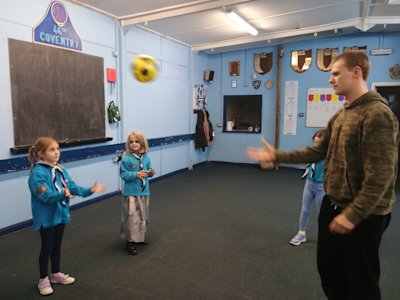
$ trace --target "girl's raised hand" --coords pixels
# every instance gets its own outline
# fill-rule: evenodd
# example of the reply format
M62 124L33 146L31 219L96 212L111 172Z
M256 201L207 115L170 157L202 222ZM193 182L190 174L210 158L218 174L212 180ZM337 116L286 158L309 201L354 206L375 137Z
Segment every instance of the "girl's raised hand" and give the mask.
M75 198L75 196L71 194L69 189L66 187L64 187L64 193L66 198L70 199Z
M143 171L138 171L136 176L141 179L142 179L148 176L148 171L142 170Z
M105 191L106 189L107 188L103 185L97 183L97 180L93 185L91 189L92 192L95 193L100 193Z

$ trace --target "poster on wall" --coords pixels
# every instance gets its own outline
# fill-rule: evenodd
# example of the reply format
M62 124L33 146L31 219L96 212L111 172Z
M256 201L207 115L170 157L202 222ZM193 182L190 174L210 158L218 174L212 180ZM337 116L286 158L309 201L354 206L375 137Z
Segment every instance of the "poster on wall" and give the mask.
M283 135L296 135L297 121L297 114L298 92L298 81L285 81L285 91L284 114Z
M201 84L194 84L193 93L193 110L198 110L207 109L207 85Z
M307 91L306 127L326 127L330 119L338 110L342 108L344 104L347 100L344 96L335 94L332 88L309 88Z

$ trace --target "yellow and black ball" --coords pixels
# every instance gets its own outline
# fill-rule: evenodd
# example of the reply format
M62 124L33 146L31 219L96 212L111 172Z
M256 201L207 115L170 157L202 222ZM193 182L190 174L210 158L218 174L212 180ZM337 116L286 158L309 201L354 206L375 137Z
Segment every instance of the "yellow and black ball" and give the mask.
M133 69L132 71L135 78L140 82L145 83L154 80L158 73L158 65L157 61L154 57L146 55L139 55L134 59L133 64Z

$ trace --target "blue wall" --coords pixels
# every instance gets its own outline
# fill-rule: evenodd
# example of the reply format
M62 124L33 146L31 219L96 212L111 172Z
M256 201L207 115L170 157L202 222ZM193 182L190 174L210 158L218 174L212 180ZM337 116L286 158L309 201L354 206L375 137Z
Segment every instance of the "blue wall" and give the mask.
M364 33L348 36L340 36L329 38L318 38L297 42L282 44L284 52L281 65L281 79L280 102L281 109L280 122L280 149L287 150L305 146L311 143L313 135L318 128L306 128L306 97L308 88L330 88L329 82L330 72L322 72L317 68L316 59L317 49L330 48L339 48L339 53L343 53L343 47L362 46L367 46L369 56L371 61L372 71L368 81L368 87L373 82L396 83L400 86L400 81L391 79L389 75L389 68L400 61L400 32L382 34ZM209 87L210 113L216 123L223 123L223 95L230 95L263 94L263 109L262 132L258 134L236 133L224 133L221 128L217 128L215 145L211 149L209 156L210 160L246 163L252 163L246 156L245 150L249 146L260 146L260 139L263 135L272 145L275 140L277 61L277 46L268 45L263 47L212 55L209 56L209 68L215 70L215 80ZM304 113L304 117L297 117L297 135L283 135L285 81L298 81L299 85L298 98L298 113ZM303 73L296 73L291 66L291 51L296 50L306 50L312 49L312 60L311 67ZM273 52L273 67L269 73L262 75L255 73L253 65L253 59L254 53ZM240 61L240 76L229 77L229 61ZM370 56L370 50L380 48L390 48L394 51L391 56ZM258 90L253 89L252 82L254 73L256 78L263 83ZM267 90L263 85L266 80L274 80L274 89ZM231 88L231 80L237 80L237 88ZM243 86L247 83L247 87Z
M141 130L151 143L150 156L157 173L156 177L162 176L191 167L208 159L208 151L202 152L194 149L193 140L196 120L192 110L192 87L194 83L203 83L202 75L207 66L208 61L207 54L193 54L188 47L138 28L123 31L113 19L69 2L64 2L73 26L82 39L83 53L104 58L104 72L109 67L117 69L117 82L115 90L105 81L104 111L112 99L120 108L122 120L119 124L106 124L106 136L114 138L110 142L62 149L62 160L76 182L84 186L91 186L95 180L107 185L107 191L102 195L94 195L85 199L77 198L72 202L76 205L81 205L87 201L93 201L95 197L101 197L118 192L121 186L117 165L112 160L116 153L121 150L128 134L134 130ZM32 30L45 14L51 1L43 0L16 0L7 3L0 11L0 47L3 51L0 57L0 88L2 92L0 116L2 142L0 146L0 191L2 195L0 199L0 233L31 220L30 196L27 183L29 165L25 154L12 155L9 149L14 146L11 91L10 86L8 51L8 38L32 42ZM155 81L145 84L136 81L131 72L131 63L134 57L139 54L153 55L160 62L160 73Z
M142 130L151 143L150 155L159 177L184 169L190 169L195 165L208 160L244 163L251 163L244 154L248 145L259 146L261 134L271 141L275 139L277 45L211 55L193 52L186 46L138 28L132 28L124 32L113 19L69 2L64 2L72 22L82 41L84 53L104 58L104 68L116 68L118 79L115 91L105 82L104 111L112 99L119 107L123 120L117 124L106 124L106 136L114 138L110 142L62 149L62 160L76 182L84 186L90 186L96 179L109 187L101 197L117 193L121 185L118 173L118 166L112 160L117 151L121 150L129 131ZM0 146L0 233L31 220L30 196L27 184L28 176L26 154L11 155L10 150L14 145L14 140L8 52L8 38L32 42L32 30L46 13L50 0L7 1L0 11L0 47L3 51L0 57L0 88L2 92L0 116L0 134L2 138ZM391 56L371 57L372 72L369 82L393 82L388 73L389 68L400 61L398 46L400 42L400 33L395 33L383 35L366 33L344 37L316 39L282 45L285 53L282 61L281 92L281 129L282 133L284 86L285 81L299 81L298 112L305 112L307 87L329 87L328 81L329 75L318 70L315 63L316 48L339 47L341 53L343 46L368 45L368 50L376 48L392 48L394 52ZM224 133L217 125L223 123L223 95L263 94L263 115L262 132L258 134ZM192 92L194 84L204 84L203 75L205 69L215 69L214 81L208 84L208 107L216 135L213 145L204 151L194 150L193 135L195 131L196 117L192 108ZM131 62L137 54L153 55L160 63L160 73L155 81L145 84L135 81L131 72ZM267 90L263 85L256 91L252 86L254 71L253 54L263 52L273 52L273 69L265 75L254 75L263 83L269 79L274 81L274 88ZM281 149L290 149L308 144L316 128L305 128L305 118L298 118L296 136L280 135ZM313 62L309 70L301 74L294 72L290 66L290 56L291 50L313 49ZM229 61L241 61L241 74L237 77L230 77L228 69ZM86 199L78 198L73 201L78 206L97 199L98 194ZM231 88L231 80L237 80L237 88Z

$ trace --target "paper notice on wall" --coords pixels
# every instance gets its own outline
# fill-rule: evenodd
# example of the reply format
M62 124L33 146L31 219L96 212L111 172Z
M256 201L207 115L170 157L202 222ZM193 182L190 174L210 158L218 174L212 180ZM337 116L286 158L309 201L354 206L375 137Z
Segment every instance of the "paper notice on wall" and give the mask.
M333 88L308 88L307 93L307 108L306 123L306 127L326 127L330 119L339 109L343 108L344 104L347 100L345 96L335 94Z
M207 85L199 84L194 84L193 89L193 109L196 110L200 110L207 109Z
M285 81L285 92L284 111L283 134L286 135L296 135L297 121L297 117L298 95L298 81Z

